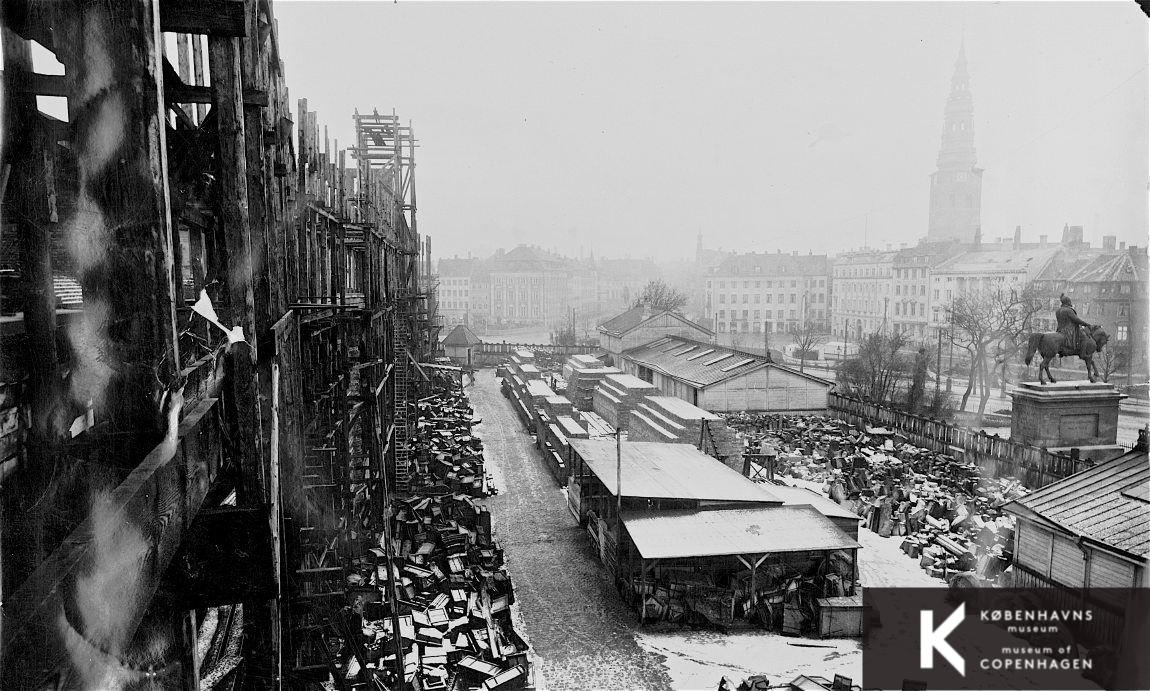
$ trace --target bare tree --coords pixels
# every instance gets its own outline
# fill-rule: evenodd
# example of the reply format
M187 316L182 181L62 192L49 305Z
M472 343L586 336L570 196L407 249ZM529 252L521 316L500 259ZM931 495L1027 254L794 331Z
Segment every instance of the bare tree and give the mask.
M817 322L813 322L808 319L795 329L792 333L793 340L797 347L800 364L800 372L804 371L805 360L811 350L827 341L827 335L824 324Z
M841 363L837 377L839 384L849 393L880 403L893 401L900 384L907 378L910 371L910 358L901 352L908 342L902 333L883 334L875 333L865 337L856 356Z
M665 310L675 312L679 311L688 303L688 295L670 286L661 279L653 279L646 284L636 300L635 305L645 305L654 310Z
M1129 365L1129 351L1128 347L1115 344L1109 344L1097 354L1096 363L1098 367L1098 371L1102 378L1103 382L1109 382L1110 376L1124 370Z
M1005 368L1010 358L1015 355L1026 338L1034 315L1046 306L1037 288L1028 286L1023 288L1011 287L999 287L967 291L955 298L946 309L949 339L954 345L966 351L970 359L970 368L967 385L961 400L960 410L965 410L968 400L977 385L980 397L976 424L980 424L994 383L990 375Z

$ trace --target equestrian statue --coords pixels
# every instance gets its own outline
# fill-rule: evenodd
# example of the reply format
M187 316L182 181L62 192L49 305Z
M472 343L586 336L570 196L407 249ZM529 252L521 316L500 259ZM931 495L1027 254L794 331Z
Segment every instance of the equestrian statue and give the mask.
M1056 382L1049 370L1050 361L1055 357L1079 356L1085 363L1089 382L1096 382L1097 370L1093 358L1108 342L1109 336L1101 326L1090 324L1079 317L1069 297L1064 294L1060 298L1061 305L1055 312L1057 332L1035 333L1030 335L1025 356L1025 365L1030 366L1034 353L1038 352L1042 359L1038 369L1040 385L1045 383L1043 372L1052 384Z

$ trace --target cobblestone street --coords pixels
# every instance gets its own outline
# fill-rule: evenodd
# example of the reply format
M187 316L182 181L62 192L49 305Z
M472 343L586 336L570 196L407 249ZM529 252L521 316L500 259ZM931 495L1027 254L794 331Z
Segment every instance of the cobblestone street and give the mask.
M476 377L476 384L466 389L482 422L475 430L484 440L487 463L500 493L486 501L491 510L494 534L504 548L526 634L537 655L536 681L540 689L560 691L564 689L671 689L671 683L661 655L644 651L636 642L637 619L623 604L566 505L564 498L507 400L502 395L491 370L481 370Z

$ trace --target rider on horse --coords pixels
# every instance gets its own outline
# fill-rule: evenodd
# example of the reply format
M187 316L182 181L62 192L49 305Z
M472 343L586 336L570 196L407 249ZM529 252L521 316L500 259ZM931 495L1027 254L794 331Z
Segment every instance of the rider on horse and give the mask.
M1069 297L1064 294L1060 297L1061 305L1055 312L1057 331L1065 336L1066 342L1063 350L1059 355L1074 355L1078 354L1081 342L1081 326L1091 327L1092 325L1079 317Z

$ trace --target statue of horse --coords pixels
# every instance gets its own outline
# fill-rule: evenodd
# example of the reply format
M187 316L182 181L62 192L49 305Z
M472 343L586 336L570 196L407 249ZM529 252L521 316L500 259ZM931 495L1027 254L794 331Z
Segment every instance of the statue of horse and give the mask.
M1038 369L1040 384L1044 384L1043 371L1051 383L1057 383L1049 370L1050 361L1055 357L1072 356L1077 355L1085 362L1089 382L1095 382L1098 375L1093 358L1105 346L1109 339L1108 333L1100 326L1083 327L1084 335L1080 340L1078 352L1065 352L1066 338L1064 334L1057 332L1035 333L1030 335L1025 355L1025 362L1028 367L1036 351L1043 357Z

